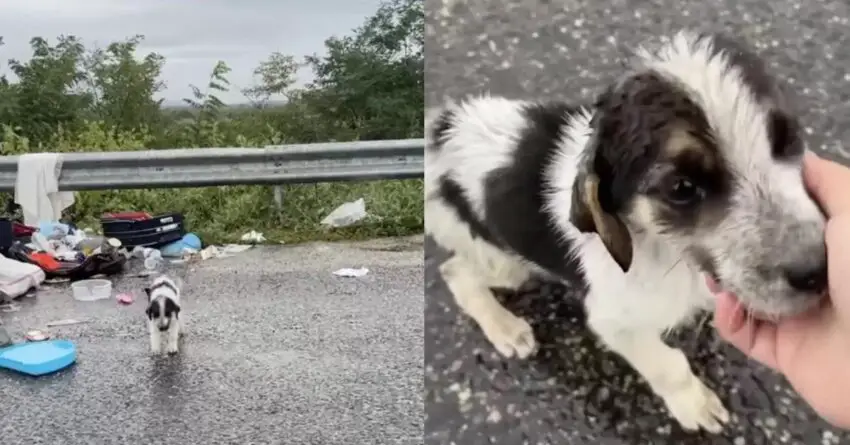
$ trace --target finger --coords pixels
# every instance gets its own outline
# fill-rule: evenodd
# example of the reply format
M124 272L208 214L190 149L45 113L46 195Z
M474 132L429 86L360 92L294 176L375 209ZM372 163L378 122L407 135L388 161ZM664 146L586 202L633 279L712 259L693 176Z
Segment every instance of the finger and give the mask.
M824 159L808 151L805 156L803 170L804 180L809 191L819 203L825 212L830 216L850 211L850 196L847 192L850 187L850 169L838 163Z
M721 338L730 343L751 358L773 369L778 369L776 351L776 328L773 324L748 317L745 310L733 295L724 292L717 295L715 314L715 326Z
M848 267L850 260L850 214L842 214L828 220L825 232L825 240L827 248L829 292L832 304L838 309L838 313L845 313L850 312L850 283L847 283Z

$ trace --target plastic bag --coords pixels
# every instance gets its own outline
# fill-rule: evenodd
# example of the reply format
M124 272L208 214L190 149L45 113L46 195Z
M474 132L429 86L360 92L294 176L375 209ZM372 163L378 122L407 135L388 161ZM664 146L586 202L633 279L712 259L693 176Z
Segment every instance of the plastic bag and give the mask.
M365 206L365 199L359 198L358 200L342 204L325 217L321 222L322 225L337 228L350 226L362 220L368 216Z

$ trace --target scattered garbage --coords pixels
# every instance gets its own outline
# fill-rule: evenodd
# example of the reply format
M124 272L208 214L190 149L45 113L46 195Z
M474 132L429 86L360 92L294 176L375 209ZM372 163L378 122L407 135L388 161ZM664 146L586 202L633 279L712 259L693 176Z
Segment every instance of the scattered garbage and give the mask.
M0 312L8 313L20 311L20 306L11 302L8 302L0 304Z
M74 325L78 324L87 323L84 321L73 319L62 319L50 322L45 325L48 327L58 327Z
M214 258L225 258L245 251L253 247L252 245L238 244L227 244L219 247L212 245L204 249L200 253L201 260L206 260Z
M0 368L4 368L33 376L39 376L49 374L71 366L76 360L76 346L71 341L56 339L37 342L25 342L11 345L0 349Z
M28 341L33 342L44 341L50 339L50 334L46 332L39 330L31 330L26 333L24 338Z
M14 343L11 337L5 329L1 326L0 327L0 348L8 346Z
M125 305L129 305L133 303L134 299L133 295L130 293L123 292L125 293L119 293L116 298L118 302Z
M49 239L62 239L72 233L71 227L67 224L51 221L39 221L37 228L39 233Z
M241 236L242 244L231 244L205 247L197 234L185 232L182 213L170 213L154 216L144 212L125 212L104 214L101 219L102 235L89 228L80 229L72 223L60 220L46 209L33 209L29 216L38 215L38 220L24 224L0 217L0 312L14 312L21 309L15 304L4 304L23 296L36 297L35 291L43 284L53 285L70 282L70 294L78 301L93 301L115 297L120 304L130 305L135 300L132 293L113 294L112 283L107 277L128 272L128 262L141 263L139 276L148 276L163 272L167 265L216 258L222 258L243 252L266 240L262 233L253 230ZM72 324L81 322L71 319Z
M334 271L333 274L337 276L344 277L361 277L366 275L369 273L369 269L364 267L359 268L344 268Z
M73 296L77 301L95 301L110 298L112 294L112 284L109 280L101 279L89 279L75 282L71 284Z
M61 217L61 212L75 202L74 192L58 191L58 179L62 169L63 161L62 155L57 153L33 153L21 155L18 159L14 198L14 202L20 205L24 219L23 223L30 226L38 226L38 221L58 221Z
M119 239L129 250L137 246L150 247L161 247L182 239L186 233L184 222L184 217L181 213L173 212L153 216L145 212L130 212L110 213L102 215L100 222L103 235L107 237L113 237Z
M160 248L163 257L183 259L196 253L202 249L202 243L199 237L193 233L188 233L179 240L171 243Z
M0 293L10 299L14 299L26 294L31 288L36 288L45 281L46 275L44 271L36 265L23 263L6 257L0 256Z
M366 211L364 198L360 198L355 201L345 203L336 208L321 221L321 224L327 226L334 228L339 228L353 225L369 216Z
M241 241L246 243L257 244L266 241L266 239L262 233L251 230L251 231L242 235Z
M220 257L221 253L217 247L213 245L214 246L209 246L200 252L201 259L205 261L212 258L216 258Z
M158 270L163 263L162 253L157 249L145 248L143 251L144 265L145 269L150 270Z
M40 233L37 232L32 234L31 238L31 242L36 250L44 252L53 255L57 254L53 246L53 245L47 237Z
M249 245L231 244L224 244L221 249L222 254L227 255L231 255L241 253L253 247Z

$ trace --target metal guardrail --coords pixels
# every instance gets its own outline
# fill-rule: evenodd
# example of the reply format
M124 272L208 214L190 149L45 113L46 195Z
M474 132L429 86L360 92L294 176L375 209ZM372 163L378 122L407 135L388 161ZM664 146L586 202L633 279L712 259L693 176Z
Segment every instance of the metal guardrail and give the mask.
M342 181L420 178L424 176L424 139L371 141L270 146L262 148L221 148L175 149L140 151L63 153L63 164L58 188L64 191L196 187L231 185L275 185L291 183L312 183ZM0 191L14 192L17 173L18 156L1 156L0 161Z

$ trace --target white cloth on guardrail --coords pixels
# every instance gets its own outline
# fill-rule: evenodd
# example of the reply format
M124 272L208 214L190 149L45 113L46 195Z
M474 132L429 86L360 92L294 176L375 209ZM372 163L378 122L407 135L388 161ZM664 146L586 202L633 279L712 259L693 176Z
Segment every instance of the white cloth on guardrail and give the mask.
M40 221L58 221L61 217L61 212L75 202L74 192L59 192L58 185L63 161L61 155L57 153L34 153L19 156L15 189L15 202L23 209L24 225L37 226Z

